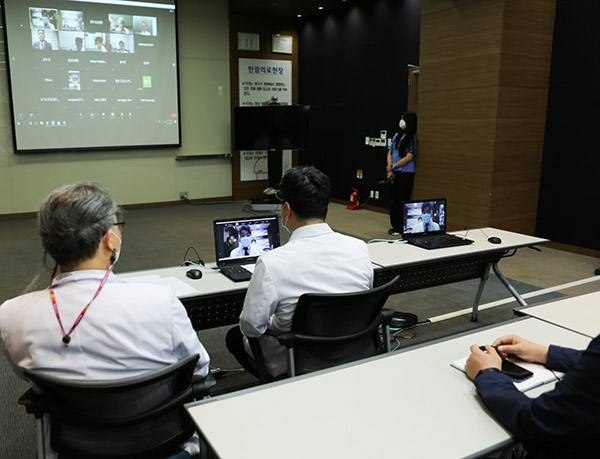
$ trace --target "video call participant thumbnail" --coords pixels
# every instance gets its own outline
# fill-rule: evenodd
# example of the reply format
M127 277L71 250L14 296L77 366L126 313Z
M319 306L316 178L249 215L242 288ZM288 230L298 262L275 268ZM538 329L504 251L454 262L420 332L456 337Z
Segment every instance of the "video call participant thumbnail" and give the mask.
M43 50L51 50L53 49L51 44L50 43L46 41L46 35L44 30L42 29L37 30L38 40L33 43L33 47L34 49Z

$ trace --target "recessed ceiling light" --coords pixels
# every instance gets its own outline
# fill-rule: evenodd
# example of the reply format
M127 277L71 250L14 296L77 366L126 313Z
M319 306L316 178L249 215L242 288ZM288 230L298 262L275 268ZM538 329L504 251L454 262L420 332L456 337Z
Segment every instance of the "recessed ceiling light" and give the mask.
M300 18L303 16L301 14L297 14L297 17Z
M319 10L323 10L325 8L323 6L319 6L318 8Z

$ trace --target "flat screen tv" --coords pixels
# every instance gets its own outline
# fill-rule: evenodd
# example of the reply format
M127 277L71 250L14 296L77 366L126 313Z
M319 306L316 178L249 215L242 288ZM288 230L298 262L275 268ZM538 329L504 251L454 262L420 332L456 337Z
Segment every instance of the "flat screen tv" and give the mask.
M46 0L39 2L20 0L2 0L2 10L8 55L8 64L15 152L39 152L160 146L180 146L176 0Z
M310 107L297 105L271 105L258 107L234 107L234 121L235 149L240 150L296 149L309 149L310 125Z

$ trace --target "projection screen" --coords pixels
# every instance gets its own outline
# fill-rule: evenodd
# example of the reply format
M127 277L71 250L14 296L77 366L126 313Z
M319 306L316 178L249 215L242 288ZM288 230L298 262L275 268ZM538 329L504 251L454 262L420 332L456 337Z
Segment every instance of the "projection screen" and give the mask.
M36 152L181 145L180 139L176 4L175 0L145 1L41 0L3 0L3 9L11 99L15 152Z

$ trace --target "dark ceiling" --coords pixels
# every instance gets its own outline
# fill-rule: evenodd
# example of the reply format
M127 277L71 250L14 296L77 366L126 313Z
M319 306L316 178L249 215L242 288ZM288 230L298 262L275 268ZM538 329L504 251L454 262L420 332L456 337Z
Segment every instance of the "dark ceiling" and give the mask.
M296 17L299 13L304 18L310 17L316 14L321 14L331 11L335 8L357 0L229 0L230 12L237 14L254 14L285 17ZM318 9L321 5L324 9L322 10Z

